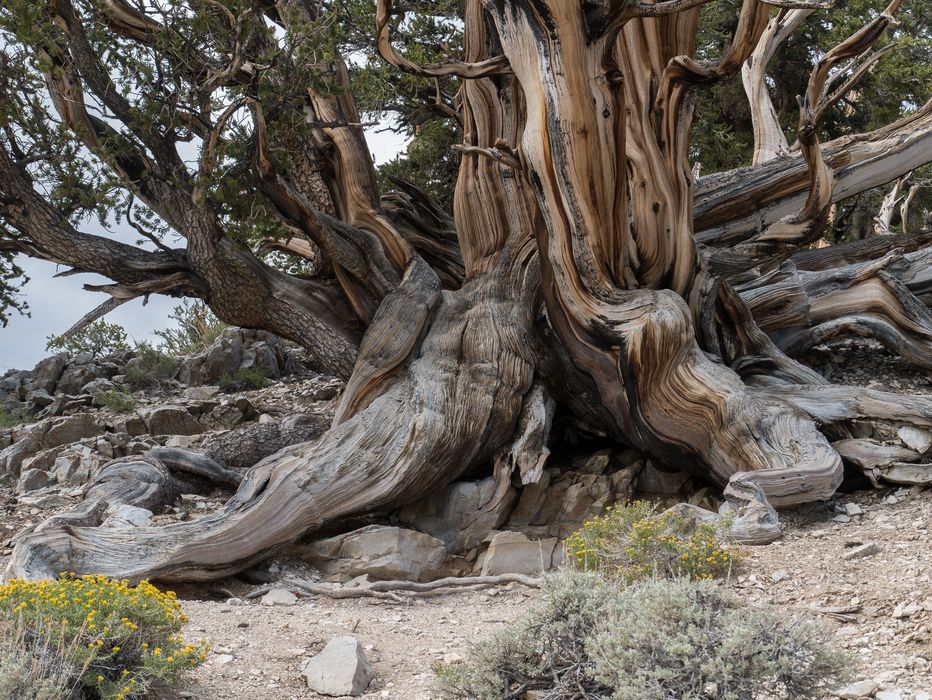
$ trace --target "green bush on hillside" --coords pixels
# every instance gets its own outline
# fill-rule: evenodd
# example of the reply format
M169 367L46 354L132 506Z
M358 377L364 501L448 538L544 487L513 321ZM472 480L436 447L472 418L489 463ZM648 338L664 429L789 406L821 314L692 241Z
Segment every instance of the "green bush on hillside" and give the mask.
M609 698L617 700L765 700L776 698L816 700L848 678L851 658L831 647L827 633L813 623L786 620L773 610L749 606L713 582L657 579L640 581L629 585L591 573L567 571L545 578L540 604L528 615L488 640L473 646L465 663L435 668L442 697L453 700L497 700L523 697L528 690L539 690L547 700L569 700L573 698Z

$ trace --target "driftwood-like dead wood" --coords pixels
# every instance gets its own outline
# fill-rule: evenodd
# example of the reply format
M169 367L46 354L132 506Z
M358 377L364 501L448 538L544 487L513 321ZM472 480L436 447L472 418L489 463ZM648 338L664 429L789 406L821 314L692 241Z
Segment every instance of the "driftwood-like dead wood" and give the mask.
M898 355L921 367L932 368L932 312L910 289L922 294L928 292L928 262L932 257L932 249L902 257L894 250L879 259L838 268L810 272L797 270L791 262L784 265L780 270L737 288L762 329L768 332L779 347L790 355L798 355L818 344L840 338L855 336L874 338Z
M932 366L932 290L928 250L866 243L832 254L798 253L799 266L785 260L816 235L832 202L895 179L930 160L932 102L886 128L821 144L816 131L826 110L878 56L867 51L899 3L833 49L822 46L799 112L799 155L781 155L760 71L782 36L818 3L781 9L773 26L769 4L744 0L721 56L708 62L694 59L701 0L642 3L464 0L462 53L456 61L418 67L392 48L392 2L379 2L378 47L388 60L416 74L464 76L455 104L463 142L451 222L409 187L404 196L381 197L346 66L337 51L315 65L288 65L289 74L325 77L330 89L300 86L301 135L273 134L272 110L251 102L256 191L285 227L312 242L322 258L318 278L304 279L270 268L223 230L225 214L207 195L205 184L223 149L222 123L242 105L224 102L220 117L189 115L190 129L204 141L197 177L191 177L170 129L152 129L123 140L141 115L111 84L77 11L67 0L39 49L49 61L49 98L64 125L146 205L185 238L185 250L148 252L79 233L48 203L5 145L0 150L0 215L27 240L16 249L111 277L117 294L178 281L164 292L202 295L226 321L276 332L305 344L315 364L348 380L332 428L312 441L287 446L252 466L225 507L195 522L124 530L98 528L86 515L48 522L17 541L10 573L34 579L68 569L134 579L207 580L242 571L305 535L352 517L383 514L431 493L473 468L496 460L500 485L514 469L531 482L542 467L553 408L546 393L597 430L723 487L727 503L718 515L687 508L697 519L729 517L735 540L762 543L780 536L777 508L831 497L841 482L842 458L823 433L850 435L846 422L868 418L932 425L932 399L834 386L787 356L819 342L853 334L872 335L922 367ZM690 144L696 89L736 73L750 59L761 134L756 165L694 181ZM156 506L173 497L185 472L232 484L239 478L222 465L182 452L157 452L106 465L88 491L89 513L104 501ZM237 44L227 66L178 48L172 59L210 103L227 86L250 86L262 73ZM173 29L119 0L106 0L100 10L114 33L147 49L172 44ZM315 2L262 3L264 20L299 38L320 19ZM868 467L875 478L925 480L925 466L900 459ZM400 600L401 591L371 589L359 594ZM102 119L86 105L96 102L113 118ZM277 61L299 60L295 51L280 51Z
M338 585L319 583L291 577L283 579L282 583L285 587L304 595L321 595L337 599L370 597L401 602L407 599L449 594L455 592L474 591L507 584L515 583L531 588L538 588L541 582L539 578L518 574L504 574L493 576L449 577L423 583L397 580L393 581L376 581L357 587L347 587ZM254 599L281 585L276 584L260 588L246 595L246 599Z
M530 299L524 287L536 281L518 238L500 257L497 269L455 293L446 293L420 346L418 357L386 392L317 441L287 448L252 468L234 497L220 510L193 523L119 531L82 527L50 528L22 539L8 568L13 575L31 578L53 575L62 570L91 571L130 579L205 580L232 574L258 562L304 534L343 516L391 510L425 495L457 477L475 463L486 459L511 436L526 392L530 389L533 364L522 339L531 331L530 304L515 304L514 299ZM457 406L470 406L469 412L456 411ZM459 448L451 450L451 435Z

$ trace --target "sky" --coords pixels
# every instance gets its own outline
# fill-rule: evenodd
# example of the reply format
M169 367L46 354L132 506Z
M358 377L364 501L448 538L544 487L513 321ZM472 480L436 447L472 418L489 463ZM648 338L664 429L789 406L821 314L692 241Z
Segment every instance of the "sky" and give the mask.
M106 283L110 281L95 275L77 275L58 278L53 276L62 269L51 263L20 256L18 262L31 280L21 292L29 305L31 317L22 317L12 313L8 326L0 328L0 375L10 369L30 369L40 360L49 354L46 350L47 336L63 333L85 314L107 299L103 294L85 291L82 285ZM126 303L105 317L105 321L121 324L133 341L155 340L152 332L170 325L167 317L179 300L154 294L144 306L141 298ZM371 127L367 132L368 143L377 164L385 162L404 150L406 144L403 136L377 127ZM118 230L113 237L133 243L137 237L134 231ZM88 227L87 232L103 234L101 230Z

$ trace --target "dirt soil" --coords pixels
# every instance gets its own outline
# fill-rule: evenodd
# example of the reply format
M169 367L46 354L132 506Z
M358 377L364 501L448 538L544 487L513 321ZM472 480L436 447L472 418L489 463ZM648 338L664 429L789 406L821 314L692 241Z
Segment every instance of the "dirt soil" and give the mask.
M839 493L833 500L782 513L785 537L769 546L746 549L743 563L727 584L753 603L774 604L790 615L822 620L833 632L836 642L860 657L859 678L877 681L877 700L928 700L932 681L932 490L888 488ZM363 698L422 700L437 697L433 684L432 664L459 662L472 643L479 643L532 606L537 592L515 584L479 591L456 593L404 603L369 599L335 600L323 597L303 598L293 607L264 607L256 600L241 600L261 586L235 579L177 589L190 622L185 632L189 640L206 639L214 648L206 664L197 670L194 682L177 697L202 699L285 700L322 697L309 690L299 671L302 660L318 652L333 636L352 635L360 641L377 675ZM814 353L806 361L839 383L859 384L906 393L932 393L932 377L861 343L844 343ZM8 489L0 489L0 538L8 540L0 553L0 571L8 561L12 534L52 513L18 504ZM275 578L284 574L307 576L314 574L281 560L261 569ZM64 494L77 503L80 494Z
M885 489L844 494L830 502L783 514L786 536L772 545L746 549L743 564L728 585L752 602L774 604L790 614L821 620L832 629L837 643L861 657L860 678L878 680L880 690L898 692L903 700L932 686L932 491ZM480 641L523 613L533 602L537 592L512 584L484 591L454 594L402 604L385 601L303 598L296 606L267 608L252 600L241 606L189 598L207 591L181 590L189 618L188 637L206 639L215 647L210 661L197 671L197 684L190 688L188 698L282 700L322 697L307 689L298 669L302 660L320 650L333 636L352 635L361 641L378 676L363 697L420 700L434 699L431 665L454 662L467 654L469 645ZM875 553L846 560L856 548L866 544L876 545ZM258 587L242 584L229 591L241 596Z

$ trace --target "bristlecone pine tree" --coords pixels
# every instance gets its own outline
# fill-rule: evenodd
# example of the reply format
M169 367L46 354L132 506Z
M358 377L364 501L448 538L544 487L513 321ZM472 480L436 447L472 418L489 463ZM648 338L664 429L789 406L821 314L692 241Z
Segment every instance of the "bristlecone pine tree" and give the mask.
M895 180L932 160L932 103L904 105L898 120L868 132L819 141L826 114L857 110L859 83L888 51L881 47L911 0L894 0L838 45L811 47L808 83L798 99L798 127L787 136L770 95L768 65L784 41L828 6L817 0L743 0L725 26L731 38L697 52L704 0L449 0L393 6L392 0L4 0L0 76L0 250L10 279L10 253L23 254L110 278L111 284L90 287L109 298L86 322L129 299L157 293L200 298L225 322L274 332L303 345L318 369L348 379L332 428L317 441L286 448L252 468L225 508L194 523L130 530L90 528L80 514L49 522L17 543L11 572L33 578L66 570L138 579L205 580L240 571L299 537L345 517L384 512L427 495L481 464L493 464L499 482L540 475L553 404L587 426L724 487L738 537L765 542L779 534L776 508L830 497L842 481L843 457L875 478L900 483L930 479L930 469L864 435L865 420L932 425L932 399L831 384L791 357L826 340L869 336L920 367L932 367L931 233L884 235L833 247L817 247L838 201ZM400 192L383 192L364 137L366 106L394 95L417 113L452 120L458 170L450 213L421 188L399 181ZM729 78L743 81L754 129L752 164L701 177L690 146L698 94ZM126 221L145 239L134 245L84 231L94 214L105 225Z

